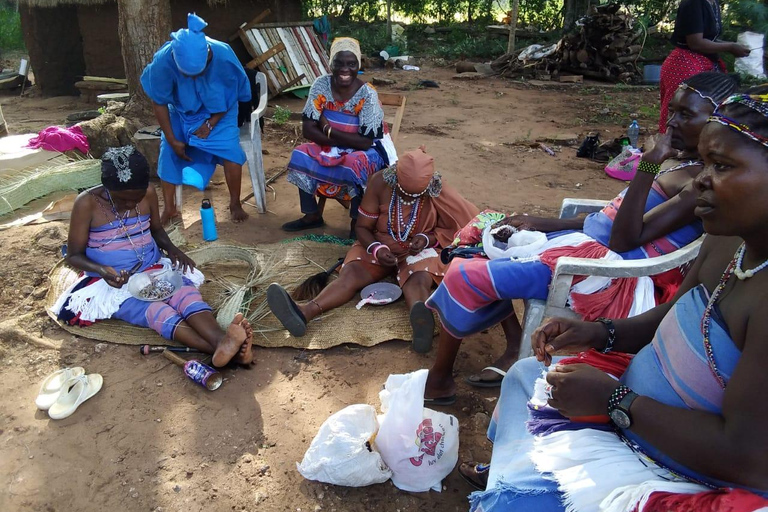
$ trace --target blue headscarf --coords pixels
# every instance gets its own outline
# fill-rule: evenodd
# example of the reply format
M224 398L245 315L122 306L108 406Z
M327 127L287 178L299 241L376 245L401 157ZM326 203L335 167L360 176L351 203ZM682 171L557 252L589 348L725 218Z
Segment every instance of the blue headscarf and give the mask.
M202 32L208 24L201 18L193 13L188 13L188 28L176 31L171 34L171 48L177 66L180 71L186 75L193 76L202 73L206 66L208 55L208 45L205 34Z

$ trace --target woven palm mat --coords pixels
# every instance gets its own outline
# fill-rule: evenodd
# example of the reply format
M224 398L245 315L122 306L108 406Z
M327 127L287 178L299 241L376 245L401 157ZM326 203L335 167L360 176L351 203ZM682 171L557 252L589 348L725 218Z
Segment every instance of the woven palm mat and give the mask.
M206 282L201 288L202 297L215 306L220 323L232 318L237 310L248 310L248 316L254 329L254 344L263 347L289 347L307 349L323 349L347 343L371 346L393 339L410 340L412 336L407 308L403 299L386 306L365 305L360 311L355 308L359 296L342 306L322 315L311 322L304 337L296 338L290 336L266 307L266 289L270 282L278 282L290 291L308 277L332 266L349 249L341 245L302 240L264 245L249 249L225 246L211 246L187 252L206 274ZM77 277L77 273L62 262L58 263L50 273L51 286L46 297L46 308L50 316L64 329L73 334L96 340L135 345L144 344L175 344L157 335L155 331L114 320L106 320L84 328L59 323L51 309L57 298ZM232 259L244 261L255 267L257 285L244 289L242 285L249 271L248 265L229 263Z

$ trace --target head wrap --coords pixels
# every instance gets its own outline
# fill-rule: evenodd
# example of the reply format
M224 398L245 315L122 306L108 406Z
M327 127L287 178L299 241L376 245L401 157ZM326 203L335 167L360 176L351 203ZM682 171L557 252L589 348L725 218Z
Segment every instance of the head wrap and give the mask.
M188 13L188 28L175 31L171 35L171 49L178 69L186 75L193 76L197 75L203 72L207 64L208 52L208 43L202 29L208 26L205 21L194 13Z
M399 190L407 196L417 197L427 193L432 197L436 197L440 194L442 187L442 183L440 174L435 172L434 167L434 158L425 152L425 147L422 146L418 149L410 151L401 156L398 160L396 168L396 185Z
M121 147L109 147L102 157L101 170L101 182L106 189L112 191L137 190L144 190L148 187L150 174L149 165L145 157L132 146L125 146Z
M348 37L341 37L339 38L335 38L331 46L330 53L330 61L332 66L335 54L344 51L348 51L353 53L357 59L359 67L361 63L361 52L359 43L356 39Z
M768 148L768 138L758 133L752 128L746 124L725 115L721 111L723 107L733 104L739 104L755 111L764 117L768 118L768 94L757 95L741 94L737 94L731 96L721 103L709 119L708 122L715 122L742 134Z

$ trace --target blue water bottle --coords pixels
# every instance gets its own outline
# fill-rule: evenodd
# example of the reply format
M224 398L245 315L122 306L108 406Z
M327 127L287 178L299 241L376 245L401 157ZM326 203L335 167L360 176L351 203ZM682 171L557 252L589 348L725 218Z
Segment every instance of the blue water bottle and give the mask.
M627 130L627 136L629 140L632 147L638 149L638 142L640 129L636 119L633 119Z
M200 213L202 224L203 237L205 241L214 241L218 239L217 232L214 211L211 204L210 199L203 198Z

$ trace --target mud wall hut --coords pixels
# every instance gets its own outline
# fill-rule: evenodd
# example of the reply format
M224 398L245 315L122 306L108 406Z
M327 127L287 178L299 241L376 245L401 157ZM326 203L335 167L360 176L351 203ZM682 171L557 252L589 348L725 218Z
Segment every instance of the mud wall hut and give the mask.
M85 75L118 78L125 78L118 31L118 9L116 0L20 0L20 9L22 29L36 83L45 96L78 94L73 84ZM186 16L188 12L196 12L210 24L206 32L212 38L226 41L242 23L249 21L265 10L270 9L272 14L265 20L270 22L297 21L301 19L301 0L170 0L172 16L172 26L176 28L186 26ZM239 39L231 43L241 59L249 60Z

